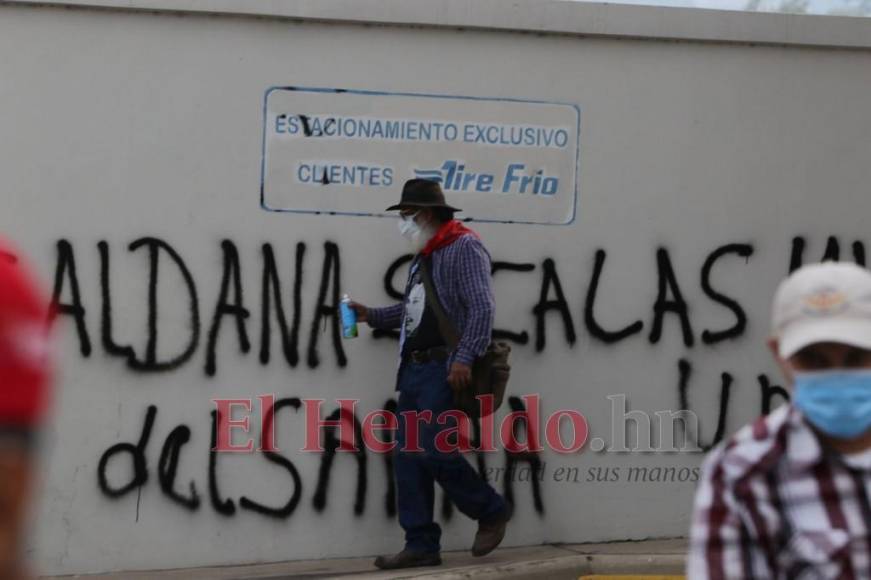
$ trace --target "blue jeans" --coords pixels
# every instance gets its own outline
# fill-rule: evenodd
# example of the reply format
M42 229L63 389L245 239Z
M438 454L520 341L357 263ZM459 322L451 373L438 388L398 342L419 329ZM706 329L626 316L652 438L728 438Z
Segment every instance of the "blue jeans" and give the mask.
M505 501L490 485L485 482L459 452L448 453L435 449L434 439L438 433L455 425L453 418L444 425L439 425L436 420L440 413L453 408L453 395L448 382L445 362L432 361L427 363L404 362L400 367L398 383L399 395L398 406L399 422L398 445L395 452L394 468L397 482L399 520L406 537L406 549L415 552L440 552L441 527L434 521L434 482L438 482L449 498L460 511L472 519L486 521L501 517L506 511ZM418 423L420 452L402 451L406 443L406 418L402 415L403 411L420 411L432 410L432 422L426 423L422 418Z

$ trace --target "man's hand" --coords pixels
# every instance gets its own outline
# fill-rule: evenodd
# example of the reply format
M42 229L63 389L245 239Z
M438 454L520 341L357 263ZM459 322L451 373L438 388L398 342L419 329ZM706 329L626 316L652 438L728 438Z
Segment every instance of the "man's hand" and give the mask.
M454 390L459 390L467 388L471 382L472 372L471 367L463 363L457 362L453 362L447 380L448 382Z
M368 308L365 306L357 302L351 301L349 305L356 313L358 323L359 322L368 322Z

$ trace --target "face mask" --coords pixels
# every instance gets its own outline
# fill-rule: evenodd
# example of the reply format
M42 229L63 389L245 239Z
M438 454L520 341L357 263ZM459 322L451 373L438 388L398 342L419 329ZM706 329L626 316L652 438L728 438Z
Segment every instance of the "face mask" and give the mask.
M825 434L841 439L851 439L859 436L871 428L871 370L834 370L830 371L796 373L793 403L804 415L808 421Z
M398 227L401 234L407 239L411 241L420 236L421 228L414 220L418 213L413 214L399 217Z

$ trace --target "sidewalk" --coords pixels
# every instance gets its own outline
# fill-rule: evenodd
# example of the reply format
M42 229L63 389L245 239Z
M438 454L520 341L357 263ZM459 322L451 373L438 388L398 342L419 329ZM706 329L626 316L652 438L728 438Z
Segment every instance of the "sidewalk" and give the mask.
M159 571L137 572L82 576L57 576L50 579L90 578L104 580L158 580L182 579L189 580L320 579L347 577L370 579L405 578L445 580L469 579L488 580L500 578L528 579L576 579L583 574L682 574L687 542L683 539L591 544L562 544L500 549L483 558L474 558L467 552L444 552L442 566L385 572L376 570L372 565L373 557L323 560L291 561L282 563Z

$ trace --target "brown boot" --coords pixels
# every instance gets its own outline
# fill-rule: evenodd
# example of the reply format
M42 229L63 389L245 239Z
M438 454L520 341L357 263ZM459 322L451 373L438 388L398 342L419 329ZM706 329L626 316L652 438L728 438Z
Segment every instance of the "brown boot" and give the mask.
M500 544L504 537L510 516L507 512L493 520L486 522L479 522L479 526L475 538L472 549L472 555L478 557L483 556L491 552Z
M437 566L442 563L441 558L439 553L428 553L414 552L407 550L403 550L395 555L387 556L379 556L375 559L374 564L378 569L395 569L428 566Z

